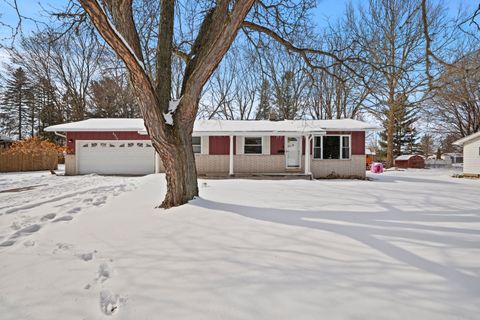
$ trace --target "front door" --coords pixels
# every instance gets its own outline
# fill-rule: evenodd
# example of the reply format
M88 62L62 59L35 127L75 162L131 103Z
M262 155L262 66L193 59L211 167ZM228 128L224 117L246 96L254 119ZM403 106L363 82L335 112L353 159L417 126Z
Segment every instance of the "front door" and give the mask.
M300 166L300 137L286 137L286 162L287 168L299 168Z

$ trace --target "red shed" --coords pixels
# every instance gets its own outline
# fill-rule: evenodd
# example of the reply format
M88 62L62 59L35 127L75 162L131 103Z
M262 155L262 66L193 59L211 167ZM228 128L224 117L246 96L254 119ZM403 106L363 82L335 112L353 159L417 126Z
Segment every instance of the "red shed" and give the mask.
M418 155L401 155L395 159L395 166L401 168L425 168L425 160L422 156Z

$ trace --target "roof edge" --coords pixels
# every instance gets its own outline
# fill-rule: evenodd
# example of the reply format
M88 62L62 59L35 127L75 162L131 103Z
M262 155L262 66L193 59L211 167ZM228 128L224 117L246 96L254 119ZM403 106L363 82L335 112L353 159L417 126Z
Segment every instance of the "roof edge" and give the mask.
M453 143L453 144L458 146L462 146L467 142L471 140L473 140L480 137L480 131L478 132L477 132L462 138L454 142Z

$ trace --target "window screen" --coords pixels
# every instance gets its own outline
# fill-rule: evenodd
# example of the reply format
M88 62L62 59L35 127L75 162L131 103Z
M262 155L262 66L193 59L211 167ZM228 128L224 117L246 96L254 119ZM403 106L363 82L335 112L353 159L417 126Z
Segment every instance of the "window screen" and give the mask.
M262 138L260 137L245 137L244 144L244 153L247 154L261 154L262 152Z
M192 142L193 152L196 153L201 153L201 137L192 137Z
M324 136L323 139L323 159L340 159L340 136Z

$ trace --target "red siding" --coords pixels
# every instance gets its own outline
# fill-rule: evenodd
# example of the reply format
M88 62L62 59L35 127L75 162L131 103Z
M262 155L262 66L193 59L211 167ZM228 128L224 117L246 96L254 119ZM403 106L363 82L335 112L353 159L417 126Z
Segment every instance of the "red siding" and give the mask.
M352 149L351 151L352 155L364 155L365 153L365 132L363 131L352 131L354 132L346 131L327 131L327 134L350 134L351 136L351 145Z
M67 132L66 137L67 135L67 149L69 154L75 154L75 141L78 140L148 140L150 139L148 135L141 135L136 132Z
M400 168L425 168L425 161L423 157L419 156L413 156L406 160L395 160L395 166L399 167Z
M229 155L230 150L230 137L228 136L209 136L209 154L212 155ZM236 154L236 140L234 136L234 154Z
M351 140L352 148L352 155L364 155L365 153L365 132L361 131L362 132L352 132L352 142Z
M284 149L284 142L285 144L284 136L271 136L270 139L270 152L273 156L274 155L284 154L285 150Z

